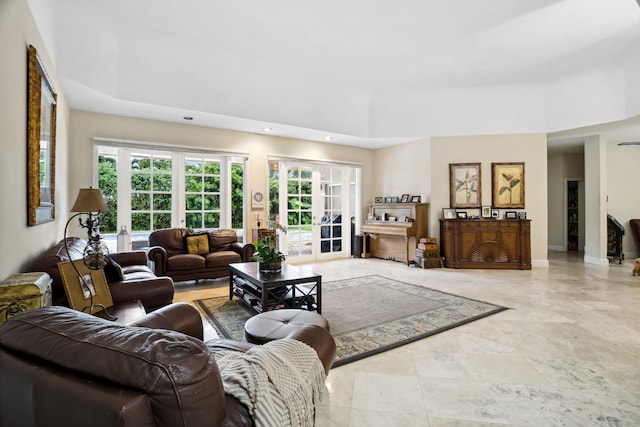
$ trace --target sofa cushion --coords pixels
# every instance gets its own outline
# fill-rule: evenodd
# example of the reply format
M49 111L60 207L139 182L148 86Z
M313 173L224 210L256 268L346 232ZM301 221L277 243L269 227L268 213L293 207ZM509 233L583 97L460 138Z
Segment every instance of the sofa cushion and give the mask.
M203 256L194 254L178 254L180 255L175 255L167 259L167 268L169 271L188 270L203 268L205 267L205 259Z
M196 233L198 234L188 235L184 236L184 240L185 252L189 254L205 254L209 252L209 242L208 233Z
M210 253L206 255L206 267L209 268L226 267L231 263L238 263L242 262L241 256L237 253L232 251L227 250L225 251L221 251Z
M108 283L121 281L125 280L125 276L122 267L112 259L109 259L103 268L106 279Z
M209 240L210 252L225 251L230 249L231 244L237 243L237 236L234 230L230 229L220 229L209 231Z
M124 326L64 307L46 307L23 313L11 318L4 324L0 334L0 345L48 362L84 376L98 378L132 390L142 391L149 397L157 425L183 426L192 425L202 425L202 420L211 420L212 426L221 423L224 416L225 398L216 362L202 341L177 332L144 328Z

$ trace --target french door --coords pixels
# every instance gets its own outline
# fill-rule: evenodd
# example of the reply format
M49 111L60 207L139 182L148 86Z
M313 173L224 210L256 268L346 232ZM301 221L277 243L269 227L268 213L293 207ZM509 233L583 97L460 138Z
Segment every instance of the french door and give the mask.
M350 219L354 208L350 208L355 202L355 168L349 166L317 164L287 161L280 162L279 187L279 203L280 221L287 229L287 233L280 233L280 246L286 248L288 259L300 262L343 257L350 253L351 238Z

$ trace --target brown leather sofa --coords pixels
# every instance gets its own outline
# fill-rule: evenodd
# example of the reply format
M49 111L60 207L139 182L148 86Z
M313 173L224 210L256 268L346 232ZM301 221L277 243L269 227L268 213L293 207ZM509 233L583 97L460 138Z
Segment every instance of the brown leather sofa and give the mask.
M178 303L162 308L127 327L63 307L47 307L23 313L9 319L0 328L0 426L44 427L53 426L111 427L124 426L198 426L254 426L247 408L233 397L225 394L217 365L213 356L217 351L230 349L244 351L251 347L249 343L219 339L202 342L202 320L196 309L186 303ZM290 336L314 347L327 372L335 357L335 342L329 333L322 328L311 326L296 331Z
M200 232L187 228L172 228L157 230L149 234L149 246L148 257L154 263L156 276L169 276L175 281L181 281L218 278L230 275L228 265L232 263L248 262L255 251L255 246L250 243L242 245L238 243L237 236L234 230L226 229L219 229ZM206 234L208 238L208 251L202 254L194 253L188 253L184 237Z
M125 280L115 280L108 283L112 298L114 303L127 302L138 300L142 302L147 313L169 304L173 301L174 293L174 287L172 279L168 277L159 277L149 268L147 256L144 251L132 251L111 254L111 258L120 266ZM53 278L52 289L52 300L54 305L66 305L66 295L57 264L60 262L80 259L87 243L86 239L67 237L70 259L67 255L63 240L44 251L36 257L31 266L31 271L39 271L48 273Z

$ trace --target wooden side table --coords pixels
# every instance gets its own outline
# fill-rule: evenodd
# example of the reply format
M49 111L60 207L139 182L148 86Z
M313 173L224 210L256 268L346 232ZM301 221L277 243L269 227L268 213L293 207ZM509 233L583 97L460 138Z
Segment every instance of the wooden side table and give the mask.
M18 314L29 310L51 305L52 301L51 287L52 281L51 277L45 272L17 273L0 282L0 325L8 319Z

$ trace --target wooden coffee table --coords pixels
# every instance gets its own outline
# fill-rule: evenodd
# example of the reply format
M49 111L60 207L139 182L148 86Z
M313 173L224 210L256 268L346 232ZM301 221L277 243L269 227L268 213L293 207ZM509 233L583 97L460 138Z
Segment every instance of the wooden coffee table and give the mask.
M321 276L315 273L309 268L295 266L283 263L281 272L265 274L259 271L257 262L249 262L245 263L233 263L229 265L229 300L236 294L239 300L257 313L280 308L294 308L305 309L321 313Z

